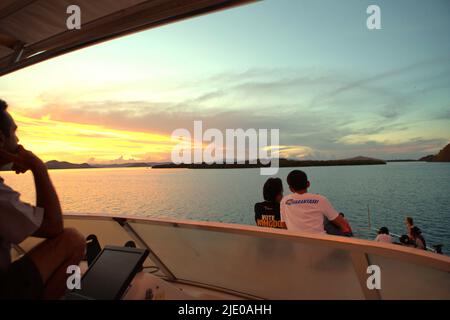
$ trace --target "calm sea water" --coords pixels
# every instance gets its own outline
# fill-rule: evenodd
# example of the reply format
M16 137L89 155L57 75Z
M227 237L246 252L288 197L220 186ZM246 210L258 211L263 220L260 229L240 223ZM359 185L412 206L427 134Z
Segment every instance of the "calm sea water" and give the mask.
M253 204L262 200L262 185L267 177L261 176L258 169L195 170L178 169L116 168L114 169L95 169L51 170L50 174L59 193L63 208L67 212L124 214L226 222L246 224L253 224ZM405 234L404 216L412 216L417 224L423 231L428 244L443 243L446 254L450 254L450 163L424 163L414 162L412 163L392 163L380 166L310 167L304 169L311 182L311 192L322 194L329 198L336 209L345 213L359 238L373 238L373 233L368 232L368 205L369 207L372 227L387 226L392 233ZM32 174L20 175L10 172L0 172L8 185L21 192L23 200L33 203L35 198ZM287 191L286 177L292 168L282 168L278 175L282 180Z

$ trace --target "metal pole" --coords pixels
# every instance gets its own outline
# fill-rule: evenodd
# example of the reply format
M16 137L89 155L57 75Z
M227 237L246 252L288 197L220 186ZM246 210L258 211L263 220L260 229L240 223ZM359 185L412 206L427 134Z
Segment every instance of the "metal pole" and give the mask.
M115 221L119 223L119 224L141 247L146 248L149 252L149 257L156 265L166 276L169 280L174 281L177 279L173 273L169 269L158 256L142 238L127 221L123 218L114 218Z

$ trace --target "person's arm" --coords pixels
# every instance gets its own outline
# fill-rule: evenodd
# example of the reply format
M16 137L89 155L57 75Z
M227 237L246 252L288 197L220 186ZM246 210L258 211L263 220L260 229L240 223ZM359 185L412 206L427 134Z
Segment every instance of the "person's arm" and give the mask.
M34 236L39 237L48 238L55 237L63 231L63 225L62 212L58 196L50 178L45 164L40 161L41 163L35 166L32 170L35 183L36 195L36 206L44 209L44 216L43 221L39 229L34 234Z
M341 231L345 233L350 232L350 229L349 229L347 224L343 217L342 218L339 214L335 219L331 221L333 224L340 228Z
M327 217L329 221L333 223L336 226L343 232L346 233L351 231L348 227L348 225L343 217L340 216L338 212L334 209L330 202L324 196L322 200L322 204L325 216Z
M13 168L17 173L23 173L30 169L34 177L36 193L36 206L44 209L44 215L42 223L33 236L45 238L51 238L60 234L63 230L63 223L61 207L56 191L51 181L46 167L42 160L32 153L21 146L19 146L13 162L14 163Z

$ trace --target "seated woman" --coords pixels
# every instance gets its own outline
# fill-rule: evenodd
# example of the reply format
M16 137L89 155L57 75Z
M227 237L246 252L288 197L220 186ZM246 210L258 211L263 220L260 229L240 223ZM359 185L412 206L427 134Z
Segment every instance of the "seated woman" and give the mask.
M375 239L376 242L392 243L393 241L392 237L391 236L387 227L381 227L379 230L377 235Z
M280 203L283 196L283 189L282 182L280 178L269 178L265 183L263 187L263 196L265 201L261 202L255 204L254 208L255 216L255 221L258 226L264 227L281 228L286 229L285 223L281 221L280 214Z
M411 238L412 238L411 229L414 228L414 222L412 217L406 217L404 222L406 227L408 237Z
M426 250L426 242L423 236L421 230L417 227L415 226L411 228L411 242L413 242L414 243L416 248Z

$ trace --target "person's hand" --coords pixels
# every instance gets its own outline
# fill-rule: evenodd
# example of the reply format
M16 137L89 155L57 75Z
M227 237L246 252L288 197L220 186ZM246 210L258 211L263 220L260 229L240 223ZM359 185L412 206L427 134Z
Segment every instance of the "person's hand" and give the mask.
M0 149L0 158L7 160L12 163L12 170L16 172L17 174L24 173L29 170L34 170L45 167L45 166L41 159L40 159L30 151L26 150L22 145L18 145L16 153L10 153L3 149Z

